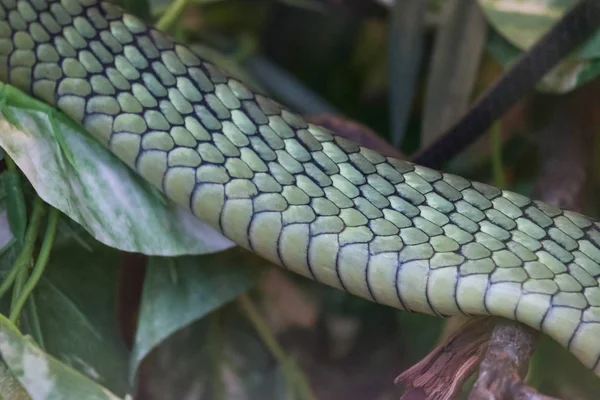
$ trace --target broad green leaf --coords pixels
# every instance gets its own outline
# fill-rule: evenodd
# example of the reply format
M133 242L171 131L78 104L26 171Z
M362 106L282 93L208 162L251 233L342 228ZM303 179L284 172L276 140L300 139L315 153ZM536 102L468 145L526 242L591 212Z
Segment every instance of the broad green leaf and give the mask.
M120 256L118 251L87 238L87 242L92 245L92 252L86 249L73 240L55 246L51 252L50 259L43 276L33 293L35 301L35 315L26 314L26 333L30 333L48 353L117 394L123 395L127 390L128 352L123 342L117 325L116 310L117 285ZM34 323L39 326L36 330Z
M567 10L575 4L577 0L478 0L484 14L487 20L506 42L502 47L508 48L513 47L511 51L503 51L504 54L513 53L513 57L498 59L507 67L521 52L530 48L562 17ZM600 31L574 50L572 54L560 63L543 78L538 89L542 91L557 93L565 93L591 80L600 73ZM498 39L494 39L492 46L499 46Z
M438 30L432 58L429 68L423 117L421 146L427 145L432 142L462 116L468 110L474 85L477 78L477 73L486 38L487 28L485 20L477 4L471 1L449 0L444 5L441 25Z
M255 284L260 270L255 266L268 263L239 248L235 248L221 253L194 257L166 258L154 258L150 260L145 280L137 333L131 363L131 377L134 378L139 364L150 351L175 332L202 318L232 300Z
M3 112L9 112L12 121L18 121L22 130L16 128L5 119L0 119L0 146L4 148L29 180L42 199L58 209L80 224L100 242L125 251L153 255L170 256L214 252L232 247L233 243L194 217L189 211L166 200L152 187L83 130L62 114L57 112L51 113L49 107L10 87L10 94Z
M533 46L541 36L547 32L552 26L556 22L561 18L568 9L578 2L576 0L478 0L487 19L492 26L513 45L522 50L526 50Z
M109 391L43 351L28 338L22 335L4 316L0 315L0 352L7 366L33 400L118 400L116 396Z

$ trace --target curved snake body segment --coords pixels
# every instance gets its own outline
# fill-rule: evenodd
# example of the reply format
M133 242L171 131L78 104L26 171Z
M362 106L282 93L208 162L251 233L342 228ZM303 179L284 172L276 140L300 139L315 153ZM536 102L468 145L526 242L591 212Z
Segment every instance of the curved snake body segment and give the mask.
M581 215L534 201L520 195L380 155L309 123L263 95L256 94L197 57L193 52L112 5L94 0L0 0L0 78L61 109L104 143L117 156L172 199L240 245L299 274L391 307L439 315L495 315L517 320L545 332L574 353L587 366L600 374L600 225Z

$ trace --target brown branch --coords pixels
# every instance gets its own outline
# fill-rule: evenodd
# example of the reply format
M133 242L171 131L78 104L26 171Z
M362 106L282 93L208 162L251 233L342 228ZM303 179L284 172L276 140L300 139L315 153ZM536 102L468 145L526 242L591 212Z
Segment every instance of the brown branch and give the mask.
M414 400L418 399L437 400L450 400L461 390L463 384L473 373L483 358L492 329L492 319L487 317L470 319L455 332L439 345L422 360L396 378L395 383L405 383L407 390L401 400Z
M540 335L538 332L519 323L503 319L498 319L495 324L484 359L481 364L478 378L469 397L469 400L510 399L533 400L549 400L553 398L542 395L522 382L527 374L530 360Z

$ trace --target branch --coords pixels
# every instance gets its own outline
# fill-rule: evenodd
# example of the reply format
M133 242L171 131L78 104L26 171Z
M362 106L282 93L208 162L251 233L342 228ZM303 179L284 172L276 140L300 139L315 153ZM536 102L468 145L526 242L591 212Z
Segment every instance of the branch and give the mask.
M527 374L530 360L540 335L538 332L519 323L503 319L499 319L495 324L484 359L481 364L478 378L468 399L470 400L508 399L523 400L547 400L556 399L540 394L522 382Z
M418 363L397 377L394 384L405 383L408 389L400 400L415 400L419 399L436 400L449 400L459 393L464 383L474 372L484 356L493 325L492 317L480 317L469 320Z

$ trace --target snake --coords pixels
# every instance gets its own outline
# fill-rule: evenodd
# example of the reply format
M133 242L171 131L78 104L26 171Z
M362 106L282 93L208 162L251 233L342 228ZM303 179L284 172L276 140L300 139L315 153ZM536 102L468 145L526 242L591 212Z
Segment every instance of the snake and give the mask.
M380 304L402 310L441 316L495 316L514 320L543 332L574 354L580 362L600 376L600 224L592 218L505 190L378 153L306 121L303 117L227 74L183 44L109 2L97 0L0 0L0 80L56 107L100 141L107 149L172 201L188 209L193 215L242 247L290 271Z

